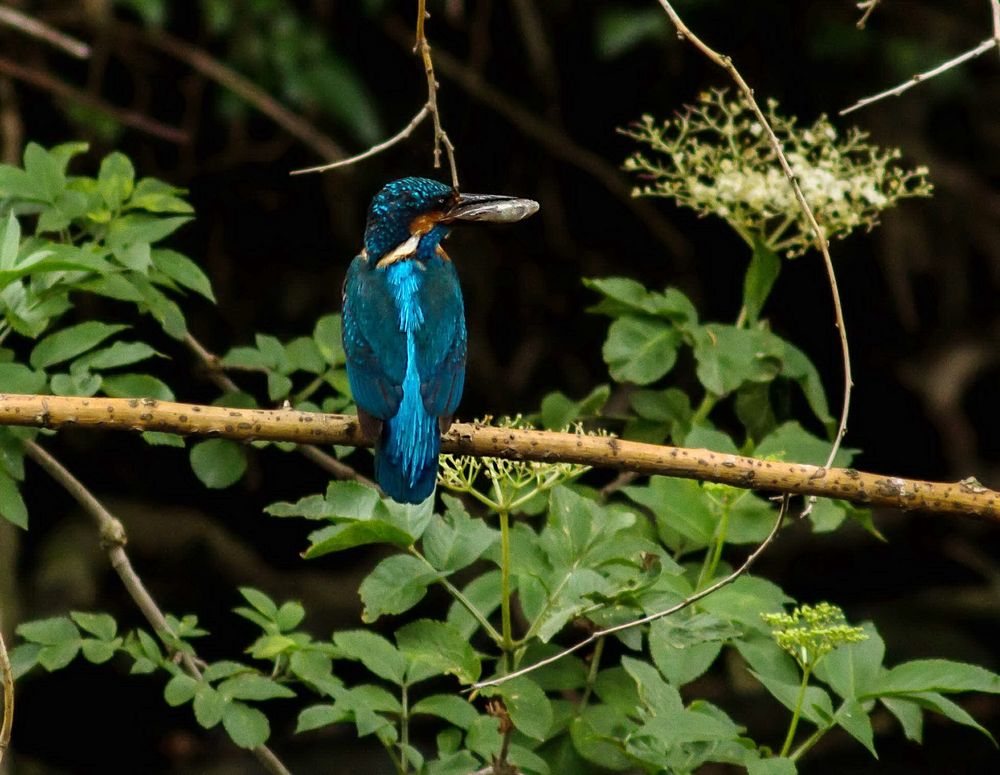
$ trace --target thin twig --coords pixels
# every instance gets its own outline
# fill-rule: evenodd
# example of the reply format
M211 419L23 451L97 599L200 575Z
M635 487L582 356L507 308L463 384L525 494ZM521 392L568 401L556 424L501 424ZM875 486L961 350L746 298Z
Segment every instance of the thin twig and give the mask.
M168 647L176 637L165 616L134 569L124 548L127 540L123 525L79 480L54 457L39 444L30 440L25 442L25 453L51 476L83 509L94 521L98 529L101 545L107 552L111 566L115 570L133 601L154 630ZM290 775L289 771L266 746L259 746L251 750L256 758L274 775ZM193 653L180 652L178 656L181 664L188 674L200 681L202 674ZM163 638L164 634L174 637Z
M286 107L247 78L211 56L205 51L160 30L147 32L118 22L115 26L115 31L128 39L141 39L151 46L185 63L206 77L224 87L270 118L290 134L315 151L320 157L334 160L343 158L346 154L338 143L309 122Z
M477 690L485 687L499 685L552 663L602 638L676 613L703 599L734 581L746 572L771 543L779 531L788 507L789 496L785 495L781 499L777 517L771 531L759 545L735 571L708 587L686 598L673 606L638 619L596 631L582 641L551 656L506 675L473 684L470 690Z
M0 632L0 684L3 696L2 715L0 719L0 763L1 765L10 742L14 713L14 679L11 665L2 632Z
M985 40L975 47L944 63L928 71L916 74L907 81L895 87L865 98L860 99L850 106L839 111L839 115L843 116L873 103L892 96L899 96L915 86L955 67L967 61L977 57L1000 45L1000 37L994 37Z
M429 105L425 104L402 130L395 135L379 144L373 146L361 153L345 159L318 166L294 170L289 173L292 175L321 172L354 164L384 151L409 137L416 128L430 113Z
M453 144L442 126L437 101L437 89L439 84L436 80L430 46L425 34L425 22L429 15L426 9L426 0L418 0L418 4L414 52L420 55L423 62L427 83L428 100L426 106L433 120L434 134L434 168L440 168L441 146L445 149L450 167L453 187L457 190L459 186L459 181Z
M649 201L631 197L632 188L615 165L609 163L600 155L579 145L558 126L537 116L522 105L483 80L479 74L471 70L455 57L438 49L435 53L435 61L439 72L484 105L500 114L524 134L549 152L552 156L578 168L601 183L605 189L627 206L660 242L677 256L686 257L691 254L691 246L685 237L665 219ZM398 20L390 18L387 23L387 33L402 45L408 45L407 31Z
M1000 0L990 0L991 11L993 32L993 39L1000 51Z
M1000 523L1000 493L984 486L972 477L958 482L940 483L800 463L763 460L700 449L663 446L603 436L497 427L475 423L455 423L442 439L441 451L455 454L526 461L577 463L593 467L721 483L741 488L848 500L865 505L989 518ZM260 440L370 447L373 441L363 433L356 416L285 410L249 409L175 403L142 398L68 397L0 393L0 424L56 429L66 426L125 431L161 431L179 434L233 439L246 442Z
M295 449L300 454L338 479L356 481L367 486L375 487L374 482L359 473L349 465L311 445L300 445ZM225 392L233 393L240 392L240 388L224 371L218 356L211 352L198 340L190 334L187 334L184 341L187 346L201 362L207 371L210 380Z
M91 108L107 115L120 123L172 143L181 144L187 143L188 135L183 131L153 119L137 111L118 107L110 104L85 91L72 86L56 78L44 71L32 69L6 58L0 58L0 73L16 79L63 98Z
M757 102L751 89L733 63L731 58L720 54L706 44L685 25L668 0L659 0L680 35L688 40L711 61L726 71L741 91L766 134L800 207L807 219L823 257L833 301L836 327L839 334L844 375L843 392L843 403L838 426L825 466L829 468L833 464L846 432L853 384L851 362L845 323L836 276L826 237L802 191L797 178L772 127ZM812 509L814 503L810 502L801 516L806 516Z
M863 0L862 2L858 2L857 5L858 9L863 11L863 14L856 24L858 29L864 29L869 18L872 14L879 4L880 0Z
M88 45L58 30L43 22L6 5L0 5L0 24L4 24L14 28L28 35L41 40L79 59L86 59L90 57L92 51Z

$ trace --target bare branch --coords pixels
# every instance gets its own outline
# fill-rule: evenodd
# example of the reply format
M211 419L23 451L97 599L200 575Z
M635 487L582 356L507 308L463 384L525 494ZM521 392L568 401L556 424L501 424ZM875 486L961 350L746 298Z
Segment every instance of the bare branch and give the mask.
M435 75L430 46L425 34L425 22L429 15L426 9L426 0L418 0L418 7L416 25L416 35L414 51L420 55L423 62L427 83L428 98L426 106L433 120L434 132L434 166L438 169L441 165L440 158L442 145L446 152L450 167L453 187L457 190L459 186L459 182L453 144L442 126L437 101L437 92L438 84Z
M185 63L209 79L219 84L240 97L317 153L320 157L335 160L347 156L338 143L311 123L286 107L247 78L216 59L201 49L161 31L147 32L119 23L114 30L129 39L141 39L153 47Z
M49 92L57 96L89 107L105 114L122 124L170 142L180 144L188 142L188 136L184 131L160 122L136 111L119 107L108 103L83 90L79 89L55 78L47 72L26 67L7 58L0 58L0 73Z
M0 763L1 765L10 742L12 729L14 709L14 681L12 668L2 633L0 631L0 689L3 695L2 717L0 715Z
M985 40L977 46L942 64L928 71L914 75L911 79L897 86L874 95L860 99L855 103L848 107L839 111L839 115L843 116L873 103L889 97L899 96L915 86L955 67L967 61L977 57L1000 45L1000 37L994 37Z
M41 40L79 59L86 59L90 57L92 51L88 45L58 30L43 22L6 5L0 5L0 24L4 24L14 28L28 35Z
M25 441L25 453L42 468L62 487L72 496L97 525L101 545L107 553L111 565L118 575L130 596L156 633L162 638L165 633L176 637L165 616L134 569L124 548L127 541L124 527L84 485L54 457L34 441ZM290 775L289 771L266 746L259 746L251 750L256 757L273 775ZM188 674L200 680L202 676L194 655L184 652L179 652L180 663ZM169 641L163 641L169 647Z
M863 14L856 24L858 29L864 29L869 18L879 4L881 0L863 0L862 2L858 2L857 5L858 9L863 11Z
M731 58L720 54L706 44L685 25L668 0L659 0L680 35L685 38L710 60L727 72L743 94L760 124L763 128L786 176L792 188L796 199L810 226L823 257L833 301L836 327L839 334L844 375L842 408L837 431L824 467L831 466L846 434L853 383L849 347L840 296L834 268L829 251L829 243L802 191L797 178L772 127L755 99L754 93L734 65ZM803 517L810 512L814 504L810 503L803 513Z
M295 175L318 172L324 172L328 170L351 165L373 156L387 149L408 138L416 128L430 113L430 106L426 103L402 130L395 135L379 144L373 146L361 153L351 157L319 166L294 170L289 173Z
M716 482L740 488L842 499L865 505L983 517L1000 522L1000 492L989 490L972 477L955 483L938 483L807 464L763 460L700 449L662 446L603 436L506 428L474 423L456 423L442 439L442 451L454 454L528 461L578 463L594 467ZM0 393L0 424L57 429L66 426L132 431L160 431L186 435L218 437L248 442L258 440L371 447L372 441L363 434L355 416L283 410L242 409L141 399L87 398Z
M781 502L776 520L770 532L760 544L735 571L706 588L686 598L679 603L661 611L611 627L596 631L587 638L568 648L526 667L497 678L473 684L471 690L477 690L485 687L499 685L552 663L603 637L654 621L678 612L701 600L734 581L746 572L771 543L779 531L788 507L789 495L781 497Z
M1000 51L1000 0L990 0L993 32L993 39Z

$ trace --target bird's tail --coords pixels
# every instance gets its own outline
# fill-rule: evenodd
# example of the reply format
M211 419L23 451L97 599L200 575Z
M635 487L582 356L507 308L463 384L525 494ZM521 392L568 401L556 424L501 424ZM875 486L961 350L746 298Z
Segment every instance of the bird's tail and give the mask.
M378 484L387 495L398 502L415 504L423 501L433 493L437 477L440 434L437 418L429 414L424 407L418 390L407 390L404 385L404 395L397 414L386 422L375 448L375 473Z

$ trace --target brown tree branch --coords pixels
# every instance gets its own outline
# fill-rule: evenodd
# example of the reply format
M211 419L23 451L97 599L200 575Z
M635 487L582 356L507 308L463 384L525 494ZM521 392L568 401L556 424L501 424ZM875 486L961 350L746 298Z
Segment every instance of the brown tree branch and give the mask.
M91 51L88 45L70 36L65 34L43 22L5 5L0 5L0 23L16 29L23 33L41 40L79 59L86 59L90 57Z
M426 76L428 97L426 106L432 118L434 130L434 165L436 169L440 167L441 146L445 148L450 168L453 186L456 190L460 187L453 144L442 126L437 101L437 89L439 84L436 79L430 46L425 34L425 22L429 15L426 9L426 0L418 0L415 42L414 51L421 56Z
M866 26L868 20L879 4L880 0L862 0L861 2L857 2L857 6L863 13L857 22L856 27L863 30Z
M474 423L456 423L442 439L442 451L455 454L529 461L578 463L595 467L721 483L741 488L842 499L865 505L986 517L1000 522L1000 492L990 490L971 477L955 483L938 483L807 464L763 460L700 449L662 446L603 436L504 428ZM362 433L355 416L304 412L293 410L241 409L140 399L86 398L0 393L0 424L50 428L76 427L136 431L160 431L186 435L220 437L248 442L255 440L283 441L304 444L333 444L368 447L372 442Z
M119 107L106 102L83 90L79 89L56 78L44 71L32 69L6 58L0 58L0 73L41 89L57 96L93 109L105 114L122 124L172 143L183 144L189 140L188 135L181 130L153 119L137 111Z
M816 247L821 251L833 301L835 325L838 331L841 350L843 373L843 402L837 430L825 466L831 466L846 434L853 383L849 345L835 270L829 251L829 243L801 189L798 179L785 154L780 141L757 102L753 90L744 79L729 56L722 55L707 45L687 27L668 0L658 0L680 35L687 40L712 62L727 72L747 101L758 122L762 126L772 148L814 235ZM801 516L808 514L812 508L811 501Z
M107 553L111 565L118 575L130 596L158 636L162 637L164 633L175 636L165 616L134 569L124 548L127 542L124 527L82 483L52 455L34 441L26 441L25 453L62 486L93 520L98 529L101 545ZM266 746L258 746L251 751L265 768L275 775L290 775L289 771ZM183 652L179 652L180 663L187 673L200 681L202 674L193 655ZM169 647L169 641L163 641Z
M118 22L114 31L129 40L141 39L151 46L187 64L201 74L232 92L275 122L291 135L315 151L320 157L328 159L340 159L347 155L339 144L312 124L283 105L247 78L211 56L201 49L162 31L143 31Z
M3 696L2 715L0 715L0 763L1 765L6 751L10 743L14 710L14 681L12 668L2 633L0 631L0 690Z
M374 482L359 473L349 465L313 446L301 445L295 450L301 455L323 469L333 477L344 480L353 480L368 486L375 487ZM186 334L185 343L206 368L209 377L223 392L240 392L240 387L225 373L217 355L211 352L190 334Z

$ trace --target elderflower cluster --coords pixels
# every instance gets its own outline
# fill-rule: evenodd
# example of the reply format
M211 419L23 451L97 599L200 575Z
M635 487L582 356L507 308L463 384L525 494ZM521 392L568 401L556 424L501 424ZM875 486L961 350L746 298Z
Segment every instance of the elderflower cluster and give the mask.
M622 133L654 150L654 157L637 151L625 161L625 168L648 182L634 189L633 196L669 197L703 215L714 214L728 221L747 241L760 240L774 251L797 257L816 243L814 235L761 124L757 120L745 98L729 99L724 89L701 94L697 104L661 124L648 115ZM929 196L932 191L925 166L909 170L899 167L900 150L880 148L868 142L868 133L852 127L842 136L824 115L809 128L798 128L795 119L778 115L773 99L765 112L804 195L827 238L843 238L859 227L870 231L878 223L879 213L904 198Z
M500 508L522 505L536 494L576 478L588 470L588 466L571 463L510 460L501 458L460 456L449 454L441 454L438 481L441 486L454 491L477 495L475 484L481 474L485 475L496 497L490 505ZM528 429L533 427L520 415L513 417L501 417L494 424L490 416L476 422L499 428ZM591 436L578 424L564 430ZM605 431L599 431L598 435L607 435ZM479 499L490 499L488 494Z
M842 609L829 603L823 602L815 606L803 605L796 608L790 613L761 614L762 619L772 630L772 634L777 644L794 658L803 670L811 670L822 657L840 646L863 641L868 638L862 627L848 626Z

